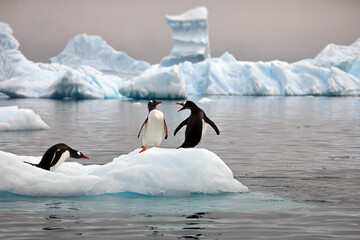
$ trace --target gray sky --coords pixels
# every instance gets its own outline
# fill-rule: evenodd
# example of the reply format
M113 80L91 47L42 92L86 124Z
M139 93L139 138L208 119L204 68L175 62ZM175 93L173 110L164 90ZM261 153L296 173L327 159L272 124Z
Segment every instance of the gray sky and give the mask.
M86 33L90 35L99 35L111 46L119 51L123 51L135 59L148 61L152 64L159 63L162 58L168 55L173 45L171 38L172 31L163 18L167 15L178 15L192 8L200 6L206 6L209 13L208 17L211 53L211 57L220 57L226 50L234 55L237 60L248 61L267 61L276 59L291 62L307 58L312 58L325 46L329 43L348 45L360 38L360 1L356 0L175 0L33 0L0 0L0 21L9 23L13 30L15 36L20 43L20 49L27 58L36 62L49 62L49 58L55 56L63 50L69 40L77 34Z

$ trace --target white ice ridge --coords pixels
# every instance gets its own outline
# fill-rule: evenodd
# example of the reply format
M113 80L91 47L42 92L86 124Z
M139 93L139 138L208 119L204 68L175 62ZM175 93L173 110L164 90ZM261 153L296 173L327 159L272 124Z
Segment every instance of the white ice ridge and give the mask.
M154 196L187 196L193 193L216 194L242 192L248 192L248 188L235 179L232 172L224 162L214 153L205 149L171 149L153 148L139 154L140 149L135 150L127 155L121 155L105 165L84 165L74 162L65 162L54 172L47 171L22 162L25 161L35 163L39 162L42 157L33 157L19 156L11 153L0 151L0 191L30 196L68 196L95 195L130 192Z
M49 126L41 119L39 115L35 114L31 109L20 109L16 106L10 106L8 107L0 107L0 131L26 130L34 130L49 129Z
M189 62L194 63L200 62L210 57L210 52L208 32L207 11L206 7L200 7L198 8L192 9L180 15L172 16L165 15L165 19L168 24L173 30L172 39L174 43L174 46L170 53L167 57L163 58L160 65L164 67L173 65L181 63L185 61Z

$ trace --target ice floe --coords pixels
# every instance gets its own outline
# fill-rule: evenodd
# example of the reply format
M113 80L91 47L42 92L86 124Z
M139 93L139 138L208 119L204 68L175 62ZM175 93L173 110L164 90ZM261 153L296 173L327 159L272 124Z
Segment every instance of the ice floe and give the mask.
M39 115L35 114L31 109L22 109L15 106L10 106L6 107L0 107L0 131L4 131L25 130L34 130L49 129L49 126L41 119Z
M193 193L216 194L231 192L248 192L248 188L235 179L232 172L224 162L214 153L205 149L173 149L151 148L141 154L139 148L126 155L122 155L103 165L83 165L76 162L65 162L54 172L44 170L25 163L23 161L34 163L40 162L41 157L20 156L11 153L0 151L0 191L30 196L70 196L97 195L128 192L156 196L187 196Z

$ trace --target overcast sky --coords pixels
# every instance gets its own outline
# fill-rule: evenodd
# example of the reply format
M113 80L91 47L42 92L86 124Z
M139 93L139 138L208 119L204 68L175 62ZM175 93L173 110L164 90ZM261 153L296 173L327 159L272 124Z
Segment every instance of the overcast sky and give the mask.
M206 6L208 10L208 16L211 56L218 57L227 51L234 55L237 60L248 61L267 61L276 59L291 62L307 58L312 58L324 47L329 43L348 45L360 38L360 1L355 0L180 0L32 0L0 0L0 21L9 23L16 37L20 43L20 49L27 58L36 62L49 62L49 58L55 56L63 50L69 40L77 34L86 33L90 35L100 35L107 43L118 51L122 51L138 60L145 60L152 64L159 63L162 58L168 55L173 45L171 38L172 31L163 18L166 14L177 15L195 7Z

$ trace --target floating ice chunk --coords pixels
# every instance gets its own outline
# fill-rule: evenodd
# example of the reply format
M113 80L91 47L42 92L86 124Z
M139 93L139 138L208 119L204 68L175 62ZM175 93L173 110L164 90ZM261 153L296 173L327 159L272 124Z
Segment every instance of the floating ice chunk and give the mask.
M131 80L128 80L124 85L120 87L120 93L125 96L135 99L185 99L187 96L185 85L185 83L183 79L178 66L176 66L165 68L159 68L155 66L154 67L146 71L139 76Z
M230 192L247 192L248 188L235 179L232 172L228 167L216 154L204 149L170 149L152 148L140 154L138 149L127 155L123 155L104 165L84 165L74 162L65 162L54 173L23 163L23 161L35 163L40 162L40 157L31 157L19 156L6 152L0 151L0 190L18 194L36 196L63 196L86 195L95 195L111 193L131 192L148 195L181 196L196 193L216 194Z
M185 61L194 63L202 61L205 59L210 57L210 51L208 34L207 11L206 7L200 7L198 8L192 9L186 12L181 15L173 16L165 16L166 21L173 31L172 37L174 44L173 48L168 56L162 59L161 66L170 66L181 63Z
M49 129L49 126L41 119L39 115L35 114L31 109L20 109L16 106L10 106L8 107L0 107L0 131L24 130L32 130Z
M205 98L201 98L198 102L200 104L205 104L210 103L215 101L209 98L203 97Z
M70 40L64 50L60 54L50 59L52 63L58 63L77 68L83 65L88 65L108 75L116 75L122 78L131 78L139 75L151 66L149 63L142 61L136 61L123 52L119 52L115 50L110 46L99 36L91 36L84 34L75 36L72 40Z

